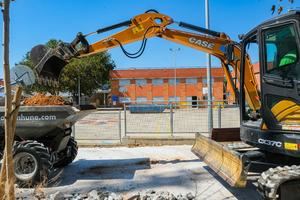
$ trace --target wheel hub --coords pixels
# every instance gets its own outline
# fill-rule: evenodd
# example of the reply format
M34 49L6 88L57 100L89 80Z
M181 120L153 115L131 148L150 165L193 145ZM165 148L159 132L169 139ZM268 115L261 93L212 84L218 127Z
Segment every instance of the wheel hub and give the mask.
M34 155L31 154L27 152L19 152L21 153L17 153L14 157L14 162L15 174L16 178L20 179L21 180L27 181L32 179L36 173L38 169L38 164L37 160Z

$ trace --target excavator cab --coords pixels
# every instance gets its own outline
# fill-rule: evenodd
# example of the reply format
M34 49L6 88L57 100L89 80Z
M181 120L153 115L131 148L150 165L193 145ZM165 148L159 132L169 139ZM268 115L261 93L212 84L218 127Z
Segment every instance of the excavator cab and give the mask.
M259 47L259 67L260 69L259 80L261 87L261 107L260 111L261 119L259 122L253 122L247 115L248 111L247 104L245 100L244 90L241 86L241 139L245 142L266 151L274 153L278 153L291 156L300 157L300 147L298 150L298 144L300 144L300 52L300 43L299 26L300 14L297 10L269 21L260 25L244 36L242 43L242 65L241 84L243 84L246 76L243 70L245 63L244 59L247 54L247 46L251 40L255 37ZM294 144L295 148L289 148L287 143Z

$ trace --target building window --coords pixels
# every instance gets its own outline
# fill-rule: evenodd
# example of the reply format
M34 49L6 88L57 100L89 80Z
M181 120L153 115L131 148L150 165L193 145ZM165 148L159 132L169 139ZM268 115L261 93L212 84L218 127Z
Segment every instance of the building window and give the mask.
M196 96L187 96L186 99L186 105L188 105L194 107L198 105L198 97Z
M152 81L152 85L162 85L163 83L163 79L153 79Z
M170 79L168 81L170 86L171 85L175 85L175 78ZM177 86L180 82L180 79L176 79L176 84Z
M204 96L203 94L203 100L208 100L208 97L206 93ZM215 99L214 95L213 97L212 95L212 101L216 100Z
M207 86L207 79L208 78L204 77L202 79L202 84L203 86ZM211 83L214 84L214 77L211 77Z
M146 85L147 82L146 79L136 79L136 85L138 86L142 86Z
M186 84L197 84L197 78L186 78Z
M119 102L122 103L130 103L131 101L130 97L119 97Z
M153 102L156 103L160 103L164 102L164 97L153 97Z
M202 94L204 95L208 95L208 87L203 87L202 90ZM213 93L214 88L212 86L211 90Z
M179 102L180 101L180 97L178 96L174 97L176 96L170 96L169 98L169 102Z
M203 76L202 80L202 84L203 86L207 86L207 78L204 78Z
M121 87L130 85L130 80L128 79L120 79L119 82L119 86Z
M147 98L145 97L137 97L136 100L137 103L143 103L147 102Z
M122 86L120 87L119 88L119 92L123 93L127 92L127 88L123 86Z
M192 97L191 96L187 96L186 99L186 101L191 102L192 101Z
M186 105L192 105L192 97L191 96L187 96L186 99L186 103L185 101Z

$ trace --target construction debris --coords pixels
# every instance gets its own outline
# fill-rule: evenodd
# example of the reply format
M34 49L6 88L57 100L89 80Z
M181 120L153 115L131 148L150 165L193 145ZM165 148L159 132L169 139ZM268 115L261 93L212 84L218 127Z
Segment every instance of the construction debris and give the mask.
M45 94L44 94L39 93L31 97L25 99L23 103L23 105L30 106L34 106L51 105L65 105L66 103L62 97L61 96L57 96L53 95L48 96Z
M184 194L186 195L180 194L179 194L176 196L173 194L169 192L165 191L158 191L158 192L154 190L150 190L145 193L146 194L141 194L135 195L132 197L128 199L133 200L194 200L195 198L195 196L190 193Z
M184 194L186 195L181 194L175 195L169 192L165 191L160 191L150 190L144 193L140 193L129 196L124 197L115 193L106 191L91 190L93 191L91 191L87 193L83 193L63 194L62 192L58 192L46 196L42 195L36 195L32 198L33 197L17 197L18 200L34 199L43 200L196 200L195 196L190 193Z
M38 200L123 200L123 197L112 192L93 190L87 193L79 193L65 194L61 192L58 191L58 192L52 194L46 195L42 192L36 193L32 196L20 197L15 198L18 200L27 200L31 199Z

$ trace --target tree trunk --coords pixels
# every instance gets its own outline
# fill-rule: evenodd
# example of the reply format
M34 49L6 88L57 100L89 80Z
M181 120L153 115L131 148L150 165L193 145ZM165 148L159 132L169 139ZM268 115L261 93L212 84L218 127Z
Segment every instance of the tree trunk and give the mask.
M12 109L12 104L10 79L9 60L9 23L10 21L9 16L9 12L10 0L4 0L3 3L3 61L4 82L5 104L5 119L4 123L5 131L5 144L4 155L3 157L5 161L2 166L1 173L0 194L0 198L5 199L15 199L14 182L14 172L12 152L12 133L13 129L12 124L12 117L11 113Z

